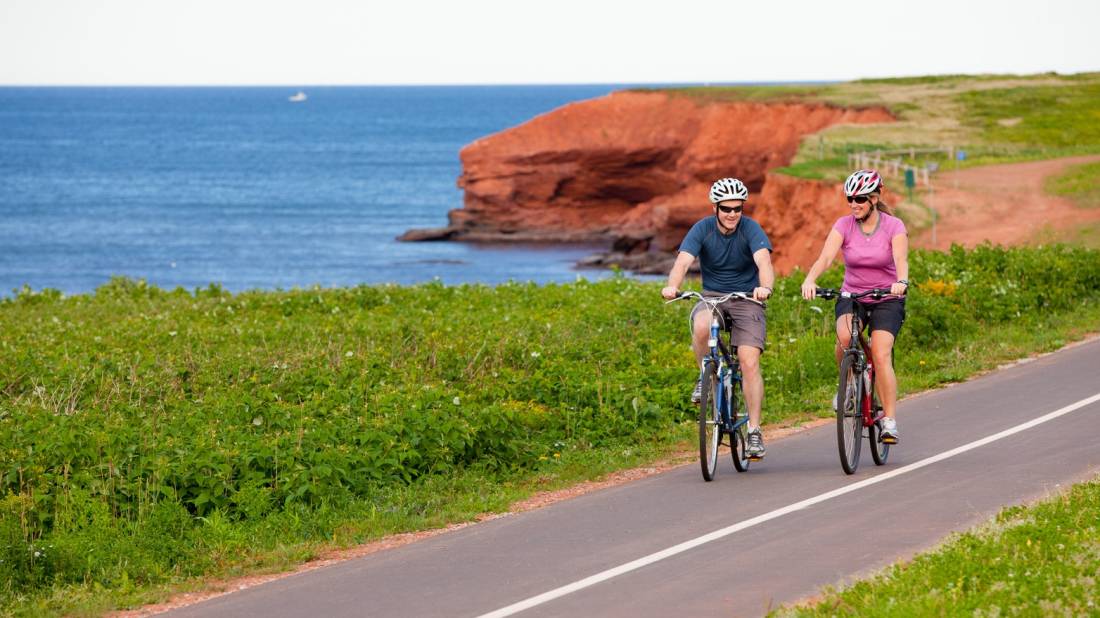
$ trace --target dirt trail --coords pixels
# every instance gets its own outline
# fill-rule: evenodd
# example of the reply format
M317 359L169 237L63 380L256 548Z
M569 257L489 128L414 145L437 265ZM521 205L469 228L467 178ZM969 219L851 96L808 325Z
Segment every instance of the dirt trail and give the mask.
M914 248L948 249L953 242L970 248L987 240L995 244L1014 245L1035 242L1038 234L1046 229L1064 230L1100 220L1100 209L1077 208L1069 199L1047 195L1043 189L1043 179L1059 174L1069 166L1100 161L1100 156L1092 155L1034 162L994 165L938 174L935 178L935 192L925 201L935 209L939 217L936 226L936 243L932 242L932 228L924 229L912 238Z

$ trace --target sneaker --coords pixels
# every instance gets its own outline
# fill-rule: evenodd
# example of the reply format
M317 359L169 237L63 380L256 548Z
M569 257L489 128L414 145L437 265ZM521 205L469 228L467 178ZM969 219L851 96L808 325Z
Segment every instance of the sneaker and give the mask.
M702 394L702 381L700 378L697 382L691 395L691 402L697 404L700 402Z
M763 443L762 434L758 428L748 433L747 440L746 454L750 460L760 460L764 458L766 451Z
M899 435L896 420L885 416L882 420L881 441L886 444L897 444L899 440Z

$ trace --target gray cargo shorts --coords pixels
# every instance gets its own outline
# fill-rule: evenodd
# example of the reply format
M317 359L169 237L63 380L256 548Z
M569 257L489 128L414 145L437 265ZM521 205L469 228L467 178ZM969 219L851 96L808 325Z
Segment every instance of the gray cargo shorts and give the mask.
M765 347L766 333L766 320L764 308L758 304L740 299L733 298L720 305L719 310L722 327L731 331L731 345L736 346L746 345L755 347L763 351ZM709 320L710 312L708 305L700 301L695 305L689 317L689 330L694 333L693 325L696 313L702 312L704 318ZM721 294L704 292L704 296L721 296Z

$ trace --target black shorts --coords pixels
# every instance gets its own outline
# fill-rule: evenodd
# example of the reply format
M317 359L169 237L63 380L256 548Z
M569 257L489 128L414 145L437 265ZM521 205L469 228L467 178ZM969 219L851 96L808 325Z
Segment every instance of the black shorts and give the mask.
M892 298L876 303L857 303L861 313L861 318L865 325L870 324L870 331L881 330L889 332L896 338L905 320L905 299ZM837 302L835 308L836 318L853 313L853 300L849 298L840 297Z

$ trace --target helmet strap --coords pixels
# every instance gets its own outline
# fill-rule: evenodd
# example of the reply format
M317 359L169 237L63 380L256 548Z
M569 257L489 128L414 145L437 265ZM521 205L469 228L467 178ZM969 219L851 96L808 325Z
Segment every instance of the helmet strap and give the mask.
M715 217L717 226L722 234L728 234L734 231L737 227L729 228L725 227L722 222L716 209Z

